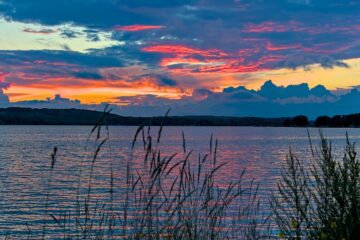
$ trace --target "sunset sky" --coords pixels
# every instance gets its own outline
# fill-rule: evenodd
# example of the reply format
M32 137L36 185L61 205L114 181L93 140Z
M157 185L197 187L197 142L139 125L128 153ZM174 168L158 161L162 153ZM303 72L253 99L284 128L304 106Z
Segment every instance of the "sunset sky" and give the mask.
M47 99L57 94L70 99L77 99L86 104L96 104L108 102L121 106L148 101L148 97L184 101L189 98L202 100L205 96L196 94L202 92L222 92L224 88L243 86L250 90L257 90L268 80L279 86L285 86L306 83L312 88L320 84L333 91L356 88L360 83L360 2L352 0L192 0L71 0L0 0L0 89L12 102Z

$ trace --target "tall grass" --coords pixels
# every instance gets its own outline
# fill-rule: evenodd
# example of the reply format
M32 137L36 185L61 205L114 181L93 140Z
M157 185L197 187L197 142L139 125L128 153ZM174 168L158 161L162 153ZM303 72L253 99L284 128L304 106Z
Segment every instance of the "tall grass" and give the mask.
M262 222L257 218L259 209L257 194L257 185L252 180L246 179L245 171L239 173L238 180L225 182L219 180L219 174L228 164L219 160L218 153L218 141L211 136L208 153L195 155L193 151L187 149L185 134L182 132L182 153L164 154L161 145L163 126L159 127L156 137L152 135L151 126L142 125L136 131L132 145L133 152L141 151L142 161L142 167L135 167L133 158L140 155L135 153L126 164L126 172L119 199L114 199L114 170L112 166L109 175L109 200L105 201L97 198L93 191L94 183L93 179L99 156L105 145L110 141L109 128L102 126L104 118L95 125L90 134L96 142L91 160L88 167L82 160L79 175L78 191L75 212L68 212L57 215L46 210L48 218L44 223L42 239L53 237L51 230L56 232L60 239L259 239L263 234L258 227ZM86 194L81 196L81 185L85 182L87 186ZM84 176L83 172L86 167L90 169L89 176ZM57 226L47 226L49 219ZM55 165L51 164L50 178ZM52 160L55 164L55 151ZM49 194L51 194L51 187L49 183ZM104 114L108 113L107 109Z

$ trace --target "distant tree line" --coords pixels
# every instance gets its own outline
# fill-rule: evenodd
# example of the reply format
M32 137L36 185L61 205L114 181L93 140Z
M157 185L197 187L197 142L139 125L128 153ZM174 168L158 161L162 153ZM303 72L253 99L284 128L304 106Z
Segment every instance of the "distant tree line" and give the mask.
M112 113L106 114L106 117L102 118L103 112L86 110L72 109L41 109L19 108L0 108L0 124L5 125L92 125L100 119L102 119L101 124L114 125L136 126L143 125L150 125L157 126L161 125L170 126L283 126L284 118L267 118L245 117L234 117L212 116L171 116L164 118L163 116L157 117L130 117L120 116Z
M323 116L318 117L315 122L315 126L318 127L359 127L360 125L360 114L352 114L350 115L337 115L333 117Z
M301 115L290 118L289 118L284 121L284 126L287 127L304 127L309 126L309 122L308 117Z
M332 117L326 116L320 116L314 121L309 121L307 117L302 115L296 116L292 118L288 118L284 120L283 125L286 127L305 127L309 126L320 127L360 127L360 112L359 114L341 115L336 115Z
M285 127L307 127L311 126L320 127L360 127L360 114L342 115L337 115L333 117L323 116L318 117L315 121L310 121L307 116L301 115L290 118L270 118L248 117L205 116L170 116L166 118L162 116L158 117L127 117L109 113L102 120L101 124L133 126L146 125L150 125L157 126L161 125L170 126L256 126ZM102 112L88 110L70 109L42 109L20 108L0 108L0 125L94 125L103 114Z

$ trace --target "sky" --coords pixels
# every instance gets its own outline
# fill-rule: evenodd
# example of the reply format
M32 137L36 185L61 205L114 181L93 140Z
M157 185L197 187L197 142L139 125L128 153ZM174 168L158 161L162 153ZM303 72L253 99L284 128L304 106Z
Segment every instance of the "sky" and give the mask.
M360 86L360 18L360 2L353 0L215 0L56 0L0 0L0 106L58 107L101 108L105 103L111 103L119 113L127 115L157 115L171 107L177 115L194 115L277 116L303 114L313 115L357 112L359 106L346 98L358 101L356 89ZM62 97L54 98L57 93ZM316 111L320 108L327 111ZM264 95L264 91L271 91Z

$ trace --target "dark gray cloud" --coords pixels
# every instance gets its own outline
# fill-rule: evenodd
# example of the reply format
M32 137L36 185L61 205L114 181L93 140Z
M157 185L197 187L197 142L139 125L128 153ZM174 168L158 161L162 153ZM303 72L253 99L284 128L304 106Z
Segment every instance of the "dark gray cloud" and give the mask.
M74 75L77 78L88 79L99 80L103 79L103 76L100 74L96 72L74 72L73 76Z
M94 67L118 67L123 65L120 59L113 56L108 56L94 53L90 54L74 52L72 51L40 50L18 51L0 51L0 66L16 66L21 67L22 63L32 62L36 61L40 61L52 63L62 63L65 65L77 65L89 67L89 68Z
M0 5L0 11L6 18L18 21L31 22L36 22L47 25L55 25L63 23L75 23L80 25L104 27L110 27L117 24L128 24L137 21L143 22L150 21L148 17L125 10L120 1L108 0L77 0L73 1L63 0L52 1L44 0L34 0L30 1L22 0L7 0L4 5Z
M178 85L178 83L174 80L170 78L163 76L154 76L157 78L160 85L161 86L169 86L174 87Z
M0 106L7 106L9 103L9 97L5 94L4 94L3 90L9 87L10 85L9 83L2 81L0 81ZM1 73L0 76L1 78Z
M77 37L82 33L69 29L62 29L61 31L61 35L62 37L72 39Z
M0 89L0 103L1 107L7 107L9 104L9 100L8 96L4 94L2 89Z

